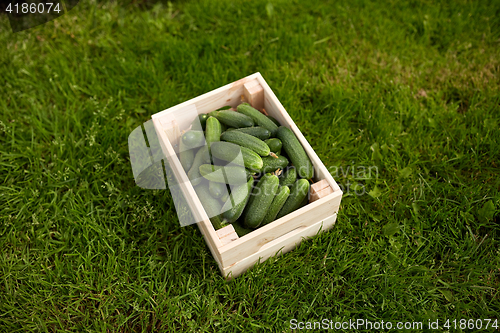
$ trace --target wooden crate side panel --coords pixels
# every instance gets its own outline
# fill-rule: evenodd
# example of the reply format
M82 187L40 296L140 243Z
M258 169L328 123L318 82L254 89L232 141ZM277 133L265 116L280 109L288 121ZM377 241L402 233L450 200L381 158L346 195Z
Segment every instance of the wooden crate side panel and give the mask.
M229 266L259 251L265 244L270 242L299 227L308 227L338 212L341 196L339 192L334 193L307 205L291 213L236 240L220 248L221 261L224 267Z
M239 80L189 100L153 115L152 118L163 117L176 111L184 108L190 105L195 105L199 114L209 112L226 105L230 105L234 107L241 103L241 96L244 95L243 85L257 79L257 78L262 76L258 72Z
M177 106L173 107L153 116L154 119L159 119L162 124L165 128L172 129L169 133L168 137L174 148L180 138L172 136L180 136L181 132L187 130L193 121L199 114L211 112L223 106L229 105L235 107L241 103L246 91L243 84L230 89L218 92L217 94L208 93L206 99L195 102L187 101L191 103L187 104L183 103L183 107ZM259 83L255 80L253 82ZM256 97L252 99L259 99ZM176 123L178 127L175 128Z
M292 119L288 114L273 92L262 77L259 77L258 80L264 89L265 96L264 97L264 106L267 112L282 124L289 127L297 137L314 165L315 179L317 180L326 179L334 191L340 191L340 188L319 158L306 139L302 134Z
M270 244L270 246L265 247L260 251L244 258L240 261L230 266L227 266L221 269L222 274L229 279L235 278L243 273L260 260L262 262L275 255L283 254L293 249L303 240L316 235L320 230L325 231L332 228L334 225L336 220L337 214L333 215L311 226L303 228L294 233L293 231L282 239L278 239L275 243Z
M160 144L170 166L173 171L179 186L189 207L192 212L195 219L199 221L198 225L203 234L212 253L217 262L221 262L220 254L217 249L222 246L222 244L217 236L215 231L193 187L189 181L175 152L168 139L164 129L158 119L153 119L156 131L159 138Z
M159 121L166 132L169 141L176 151L178 151L178 145L181 135L184 130L187 130L193 121L199 115L198 110L194 104L191 104L179 109L174 110L159 117L155 117L154 119Z
M211 253L219 268L223 267L220 257L220 253L218 249L222 244L216 235L214 236L215 230L209 220L203 220L197 224L199 229L202 234Z
M176 179L178 183L175 185L179 185L183 191L183 192L190 207L193 211L197 220L201 220L208 217L206 215L200 214L200 207L202 212L205 212L199 200L193 200L193 196L197 198L196 193L191 185L187 176L183 169L181 164L171 144L166 135L165 129L156 118L153 121L156 131L160 139L159 141L164 154L170 167L174 173Z

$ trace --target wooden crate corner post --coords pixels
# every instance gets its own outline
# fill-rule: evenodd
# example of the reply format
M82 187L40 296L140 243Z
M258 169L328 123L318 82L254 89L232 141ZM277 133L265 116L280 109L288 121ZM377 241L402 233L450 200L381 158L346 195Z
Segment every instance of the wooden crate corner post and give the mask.
M218 236L223 246L239 238L235 231L233 226L231 224L229 225L224 227L216 231L216 233Z
M322 180L311 185L309 202L311 203L328 195L334 192L330 185L328 183L326 179L322 179Z
M243 85L244 89L244 96L247 101L251 105L256 109L262 111L264 107L264 90L263 88L257 80L253 80Z

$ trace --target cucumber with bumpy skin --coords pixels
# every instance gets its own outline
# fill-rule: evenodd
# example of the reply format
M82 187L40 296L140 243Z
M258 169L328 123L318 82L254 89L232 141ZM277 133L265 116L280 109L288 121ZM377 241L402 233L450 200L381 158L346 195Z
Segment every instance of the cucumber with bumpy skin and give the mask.
M229 127L242 128L254 126L254 122L253 119L243 114L234 111L226 110L218 111L213 115L221 122L225 124Z
M252 186L254 181L251 176L247 183L240 185L233 189L229 198L225 203L222 208L222 216L230 223L234 223L241 215L250 196L252 190Z
M300 205L299 205L297 209L299 209L304 206L308 204L309 203L309 199L308 196L305 196L303 200Z
M236 144L222 141L213 143L211 150L213 157L227 162L231 162L235 164L244 166L251 171L259 172L263 166L263 162L261 157L253 151L245 147L242 147Z
M200 174L207 180L215 182L228 184L232 185L236 185L246 183L247 179L250 174L244 167L234 166L216 166L209 164L202 164L199 168Z
M247 103L243 103L237 106L237 111L248 116L252 118L257 125L263 127L267 129L271 132L271 136L274 136L276 131L277 131L278 127L274 122L265 115L256 109L251 106Z
M286 186L290 187L295 183L297 176L296 170L294 166L287 168L280 176L280 186Z
M195 118L191 124L191 130L198 131L204 131L206 127L206 120L207 120L209 116L206 114L199 114L198 117Z
M193 164L192 165L188 173L188 178L190 179L192 186L196 186L200 183L203 178L199 171L199 167L203 164L208 163L210 163L210 155L207 146L204 146L199 149L194 158Z
M309 190L310 188L310 184L307 179L298 179L294 184L290 190L290 194L285 203L275 218L278 219L292 212L301 207L302 202L308 197Z
M263 166L261 170L262 173L266 173L273 172L279 169L283 169L287 166L289 162L287 158L283 156L278 156L278 158L273 157L271 156L267 156L269 157L264 157L262 158L263 164Z
M222 220L220 212L221 208L220 201L212 197L207 186L208 185L203 184L194 188L201 203L214 227L215 231L227 225L226 221Z
M206 132L205 139L208 146L210 152L210 146L212 142L216 142L220 141L220 139L222 131L221 125L217 118L213 117L209 117L207 120L206 125Z
M256 137L262 140L265 140L270 138L271 133L266 128L258 126L254 127L250 127L234 129L236 131L245 133Z
M204 142L204 135L202 131L191 130L186 132L181 136L181 140L184 145L189 148L193 148L198 147Z
M280 140L277 138L272 138L264 141L269 147L271 151L277 155L279 155L281 154L282 144L281 140Z
M289 196L290 192L290 190L287 186L283 186L281 187L280 187L276 195L273 200L271 205L268 210L262 222L261 221L261 226L262 226L271 222L275 220L276 216L281 209L284 204Z
M239 237L242 237L247 234L253 231L244 227L243 227L239 221L238 221L232 224L235 231Z
M230 142L252 150L261 156L266 156L270 155L270 150L268 145L263 141L255 137L245 133L240 132L236 130L231 131L227 131L223 133L219 138L223 141Z
M244 218L245 226L251 228L256 228L260 225L266 214L268 209L272 203L278 189L279 183L278 177L270 174L265 174L259 181L255 189L256 193L252 201L248 203L248 209Z
M276 133L276 137L282 141L283 147L290 160L295 167L297 172L300 177L308 179L312 178L314 173L314 169L311 161L306 153L304 149L295 135L288 127L280 126Z

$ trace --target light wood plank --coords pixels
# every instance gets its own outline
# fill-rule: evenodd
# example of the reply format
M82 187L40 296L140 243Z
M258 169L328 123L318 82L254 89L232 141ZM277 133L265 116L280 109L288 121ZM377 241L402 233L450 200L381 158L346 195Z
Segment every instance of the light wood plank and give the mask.
M170 113L171 114L188 106L193 105L197 108L199 114L209 112L226 105L231 105L233 108L240 104L242 95L244 94L243 89L244 84L253 80L260 76L260 73L256 73L249 76L224 86L179 104L153 115L152 118L158 118Z
M224 238L220 238L220 242L221 241L223 245L225 245L229 243L238 239L238 236L235 231L234 233L231 234L223 237Z
M191 210L195 219L200 222L197 223L200 230L204 236L215 260L219 263L221 263L220 253L217 249L222 246L222 245L196 193L180 163L180 162L173 148L168 139L164 129L158 119L153 118L153 122L162 149L167 159L167 161L172 169L177 180L181 190L187 203Z
M221 261L224 266L229 266L239 261L246 256L250 255L259 251L262 246L299 227L308 227L338 212L341 197L341 193L333 193L332 195L318 200L303 207L254 231L220 248Z
M258 252L246 257L233 265L221 268L221 273L229 280L237 277L246 271L259 261L262 262L275 255L280 255L288 252L296 247L301 242L305 239L315 236L321 228L322 232L332 228L334 225L336 220L337 214L331 216L308 227L298 230L298 232L285 235L282 239L279 239L271 244L267 247L263 247L262 250Z

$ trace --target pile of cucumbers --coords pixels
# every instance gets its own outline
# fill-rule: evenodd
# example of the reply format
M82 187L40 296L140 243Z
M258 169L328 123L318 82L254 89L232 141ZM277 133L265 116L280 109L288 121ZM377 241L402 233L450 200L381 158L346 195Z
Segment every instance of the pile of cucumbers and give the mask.
M256 229L288 214L308 203L309 185L314 172L312 163L294 133L288 128L280 125L277 120L260 112L247 103L238 104L236 111L230 110L230 105L206 114L201 114L191 123L191 129L182 134L179 144L179 159L215 229L219 229L231 223L240 237Z

